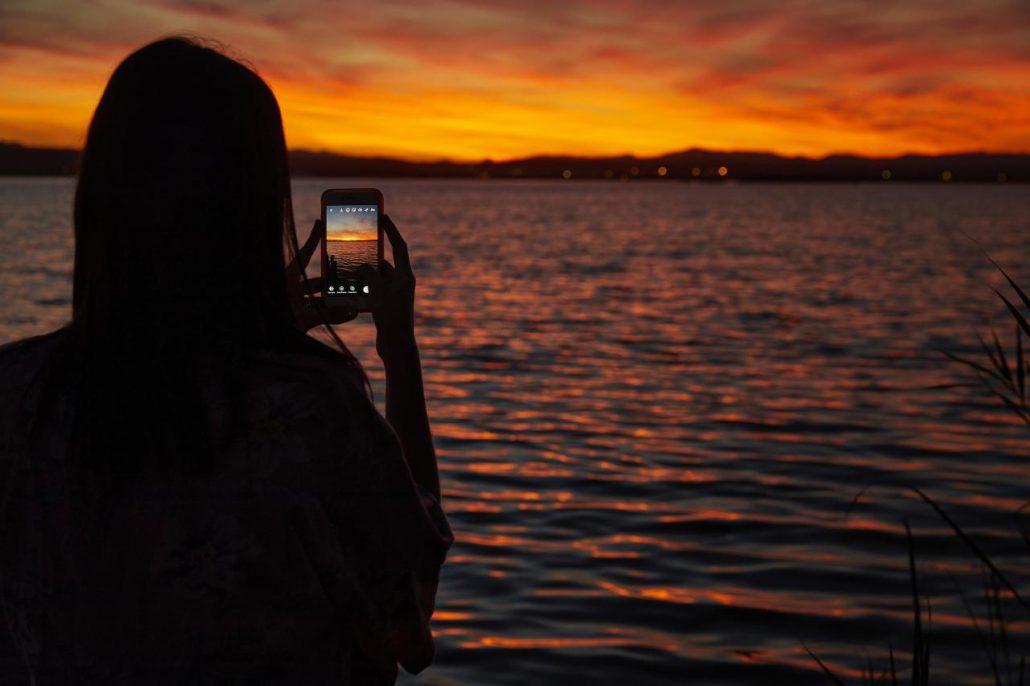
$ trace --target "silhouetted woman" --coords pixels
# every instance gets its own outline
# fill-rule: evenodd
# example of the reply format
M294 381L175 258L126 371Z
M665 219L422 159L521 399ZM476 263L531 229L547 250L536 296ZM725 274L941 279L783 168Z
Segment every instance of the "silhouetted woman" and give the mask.
M430 627L440 569L453 538L443 511L413 327L414 280L403 239L384 217L397 262L375 277L376 346L388 375L386 419L376 411L362 367L334 334L337 350L305 334L316 323L350 318L304 302L319 286L303 274L318 238L299 247L294 229L285 143L278 104L268 86L249 68L191 39L166 39L145 46L117 66L88 128L76 197L73 321L58 331L0 347L0 586L6 631L0 632L0 668L41 684L394 683L398 662L412 673L430 665L434 651Z

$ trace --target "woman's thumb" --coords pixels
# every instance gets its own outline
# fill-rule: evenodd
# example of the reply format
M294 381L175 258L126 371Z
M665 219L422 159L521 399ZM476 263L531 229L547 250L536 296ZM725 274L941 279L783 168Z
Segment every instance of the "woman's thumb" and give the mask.
M383 283L382 275L371 265L366 263L359 266L356 271L358 276L369 286L372 293L377 292L381 287Z

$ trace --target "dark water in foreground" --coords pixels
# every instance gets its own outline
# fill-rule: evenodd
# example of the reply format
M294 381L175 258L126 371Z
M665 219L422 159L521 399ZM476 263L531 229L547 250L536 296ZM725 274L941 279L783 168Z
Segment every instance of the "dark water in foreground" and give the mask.
M1013 511L1030 497L1030 430L976 388L931 388L969 378L938 350L977 355L975 334L996 323L1009 341L1014 334L990 286L1002 282L965 234L974 238L1025 284L1030 284L1030 195L1023 186L879 185L692 185L673 183L479 182L304 180L295 184L299 226L306 235L325 187L374 185L384 190L387 210L409 241L419 285L419 330L447 509L458 539L444 573L435 621L437 663L410 684L679 684L828 683L800 644L801 638L847 678L871 660L885 669L888 642L902 653L900 678L907 681L910 605L903 518L910 519L933 608L933 671L936 683L990 683L988 662L948 575L953 575L979 608L980 570L940 522L907 492L877 487L846 517L847 506L864 485L881 482L918 483L937 499L1027 589L1028 557L1016 539ZM48 330L68 318L70 298L70 180L1 180L0 190L0 342ZM368 318L339 327L383 390ZM1013 624L1025 654L1029 624Z

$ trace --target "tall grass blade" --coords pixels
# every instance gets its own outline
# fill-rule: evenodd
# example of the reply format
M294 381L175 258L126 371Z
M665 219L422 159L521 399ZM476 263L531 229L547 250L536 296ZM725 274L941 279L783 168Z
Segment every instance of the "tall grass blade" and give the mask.
M1028 532L1025 522L1025 515L1022 513L1030 506L1030 502L1027 502L1017 509L1016 514L1017 519L1020 528L1020 532L1026 546L1030 549L1030 532Z
M1026 376L1027 372L1024 360L1022 338L1022 330L1017 326L1016 329L1016 367L1015 372L1018 384L1019 395L1019 399L1024 408L1026 405Z
M813 659L828 677L838 686L845 686L842 680L833 673L811 649L801 640L801 644L809 655Z
M996 333L992 331L993 340L998 356L1000 362L1001 370L1010 388L1014 388L1012 374L1003 348L1001 345Z
M910 525L905 519L904 524L906 532L908 551L913 613L912 666L912 682L914 686L921 686L926 680L922 670L922 657L923 635L919 590L915 564L914 547Z
M982 629L966 593L956 579L949 573L952 582L958 592L961 599L970 618L975 630L983 645L984 651L987 656L990 663L996 686L1003 686L1000 675L994 648L992 644L984 634Z
M1030 323L1006 297L1000 292L1000 291L994 290L1004 302L1012 314L1018 324L1028 336L1030 334Z
M977 337L983 350L987 355L995 369L1000 372L1001 368L998 360L993 352L981 335L977 334ZM999 378L1003 378L999 373Z
M1022 290L1002 267L994 260L987 255L987 258L1003 275L1027 308L1030 308L1030 297Z
M851 513L866 492L877 485L887 485L909 489L915 493L935 511L949 526L972 553L995 574L1005 587L1009 590L1024 609L1030 612L1030 605L1001 571L980 548L940 506L917 486L910 484L894 482L874 482L862 488L850 503L845 516L850 517ZM1020 511L1030 506L1029 502L1020 509Z
M927 385L914 387L914 390L923 390L927 391L940 390L949 390L959 388L972 388L982 386L982 383L980 384L970 381L963 381L961 382L951 382Z
M996 376L996 372L972 360L954 354L947 351L940 351L946 356L954 361L955 361L970 367L977 371L990 376Z
M927 595L925 599L926 605L926 629L924 632L924 642L922 647L921 658L923 663L921 673L923 677L923 684L928 686L929 682L932 630L932 609L930 599Z
M994 604L994 614L997 621L999 641L1004 660L1006 678L1011 672L1011 662L1008 637L1003 605L1001 595L1001 588L994 577L991 577L991 588L992 594L988 601Z
M907 486L920 496L926 503L930 505L941 518L952 528L962 541L997 577L1006 588L1012 593L1014 597L1026 610L1030 612L1030 606L1015 587L994 563L946 512L931 498L916 486Z
M995 394L1005 402L1005 404L1019 416L1024 419L1025 422L1030 423L1030 415L1009 398L1001 394Z

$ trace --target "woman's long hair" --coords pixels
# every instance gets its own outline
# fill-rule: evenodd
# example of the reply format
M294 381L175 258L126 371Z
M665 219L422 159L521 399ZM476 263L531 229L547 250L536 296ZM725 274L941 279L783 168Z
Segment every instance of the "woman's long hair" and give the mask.
M161 469L202 473L213 466L217 452L203 399L204 381L218 378L239 419L252 351L300 352L333 357L356 368L370 392L364 371L327 323L326 328L340 349L332 350L299 331L292 310L285 263L299 252L293 217L287 154L280 112L272 91L252 69L196 39L177 37L152 42L128 56L113 72L91 121L81 162L74 211L75 241L73 321L59 333L61 338L44 384L43 401L58 388L72 388L75 412L70 447L75 464L108 473L136 473L144 461Z

